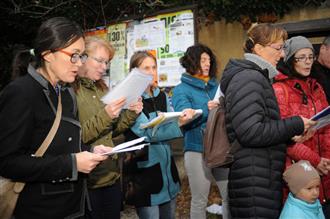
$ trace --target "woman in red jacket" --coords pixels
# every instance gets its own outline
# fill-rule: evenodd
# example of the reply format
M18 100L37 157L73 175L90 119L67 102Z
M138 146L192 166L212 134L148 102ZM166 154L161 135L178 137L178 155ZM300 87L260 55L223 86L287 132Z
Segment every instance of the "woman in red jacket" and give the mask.
M277 68L281 73L276 76L273 86L279 105L282 118L298 115L309 118L326 107L328 106L325 94L321 86L314 79L310 77L311 68L315 58L314 50L312 44L304 36L293 37L286 41L284 46L285 56L282 65ZM290 166L294 162L301 160L308 160L318 171L321 176L322 181L320 191L320 200L325 208L326 202L330 200L330 174L328 174L330 167L330 125L316 131L314 135L307 140L301 138L297 143L293 143L287 148L286 167ZM325 217L330 218L330 215ZM285 198L287 193L286 191Z

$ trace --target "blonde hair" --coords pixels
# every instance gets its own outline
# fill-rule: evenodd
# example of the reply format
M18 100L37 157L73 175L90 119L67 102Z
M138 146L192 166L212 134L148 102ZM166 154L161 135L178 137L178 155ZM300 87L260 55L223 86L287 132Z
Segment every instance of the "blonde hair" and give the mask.
M115 49L114 48L110 43L110 42L102 38L94 36L87 36L85 39L85 53L87 53L89 55L94 52L97 48L105 48L109 53L109 61L112 60L113 57L115 53ZM103 79L101 79L95 82L96 87L103 91L107 91L108 89L107 85L106 84ZM73 84L72 82L72 86L76 93L78 91L80 87L79 81L77 78Z
M102 47L109 51L109 59L110 61L113 57L115 53L115 49L114 48L110 43L110 42L102 38L94 36L87 36L85 39L85 52L89 55L95 51L98 48Z
M247 33L248 37L243 46L245 52L252 53L255 45L258 44L265 46L281 40L285 41L286 40L288 36L286 30L280 27L268 23L265 23L261 24L256 24L251 26Z

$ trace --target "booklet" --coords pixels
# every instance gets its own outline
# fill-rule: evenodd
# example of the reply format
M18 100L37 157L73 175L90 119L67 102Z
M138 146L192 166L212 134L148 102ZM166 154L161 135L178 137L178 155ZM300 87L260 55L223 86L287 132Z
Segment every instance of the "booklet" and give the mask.
M114 147L113 147L111 152L107 152L100 155L110 155L118 153L126 152L129 151L142 149L145 146L151 145L149 143L145 143L137 145L136 144L140 143L146 140L146 137L142 137L131 141L125 142Z
M316 114L312 117L310 119L314 121L317 121L317 124L311 128L316 130L321 128L325 126L330 124L330 106L327 107L318 113Z
M179 117L182 115L182 112L163 112L165 113L161 113L155 118L146 123L141 124L140 127L141 129L152 128L153 128L153 133L152 131L153 135L157 129L158 126L166 124L174 121L178 122ZM197 109L196 111L195 109L195 114L191 121L202 115L203 112L202 109Z
M126 99L126 103L122 108L127 109L129 105L137 101L140 96L141 96L153 79L153 76L144 73L137 68L134 68L128 75L124 80L117 85L104 96L100 99L106 104L108 104L121 97L125 97Z

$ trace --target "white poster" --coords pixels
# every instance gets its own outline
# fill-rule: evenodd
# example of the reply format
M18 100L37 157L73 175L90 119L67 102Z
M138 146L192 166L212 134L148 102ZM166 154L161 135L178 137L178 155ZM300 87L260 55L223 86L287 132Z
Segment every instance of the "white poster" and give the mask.
M179 60L178 58L166 58L164 59L159 59L157 60L158 68L158 84L160 87L164 87L175 86L180 83L181 74L185 72L185 69L180 65Z
M126 54L128 67L129 69L129 62L132 55L134 54L135 50L135 46L134 39L135 41L134 34L134 25L133 25L127 28L127 36L126 34L127 40L127 52ZM128 73L128 68L127 71Z
M170 53L185 52L187 48L193 45L194 43L194 29L193 20L189 19L190 20L177 20L172 24L170 25L169 32L169 37Z
M126 45L126 23L121 23L123 24L118 24L109 26L108 29L108 38L112 45L115 49L116 52L115 53L116 56L123 56L125 55Z
M125 68L125 57L121 56L117 56L115 55L111 62L110 71L110 87L112 88L122 80L124 79L126 75Z
M163 47L166 43L166 34L165 25L164 21L151 21L153 22L136 25L135 24L134 31L134 44L135 50L144 50L155 49L161 47Z

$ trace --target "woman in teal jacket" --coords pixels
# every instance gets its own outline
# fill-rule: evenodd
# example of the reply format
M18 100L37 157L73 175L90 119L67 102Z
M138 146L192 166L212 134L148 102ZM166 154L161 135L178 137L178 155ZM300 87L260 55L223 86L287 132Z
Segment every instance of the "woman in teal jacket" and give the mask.
M182 75L181 82L173 91L173 104L175 111L181 111L188 108L204 110L202 116L183 126L184 136L184 162L192 195L190 215L191 218L201 219L206 218L206 213L205 209L208 201L208 196L213 175L220 190L223 208L223 218L228 219L229 217L227 188L229 168L217 168L211 169L206 166L203 160L203 129L205 129L209 111L218 105L218 101L213 100L219 85L216 80L217 64L215 56L209 48L201 44L197 44L188 48L184 56L180 59L181 65L188 71Z
M130 132L125 135L130 139L145 136L150 145L139 151L129 154L129 158L126 159L125 166L129 186L126 192L126 203L135 205L138 214L140 219L171 218L175 218L176 197L180 189L180 183L176 165L172 156L170 145L165 141L175 138L183 136L177 122L168 123L159 127L155 133L151 128L141 130L140 125L149 121L157 116L159 112L166 112L171 111L167 95L153 84L148 87L143 95L143 111L136 121ZM143 51L135 53L131 58L130 69L137 67L144 72L156 76L157 64L156 60L150 53ZM184 118L180 119L183 123Z

